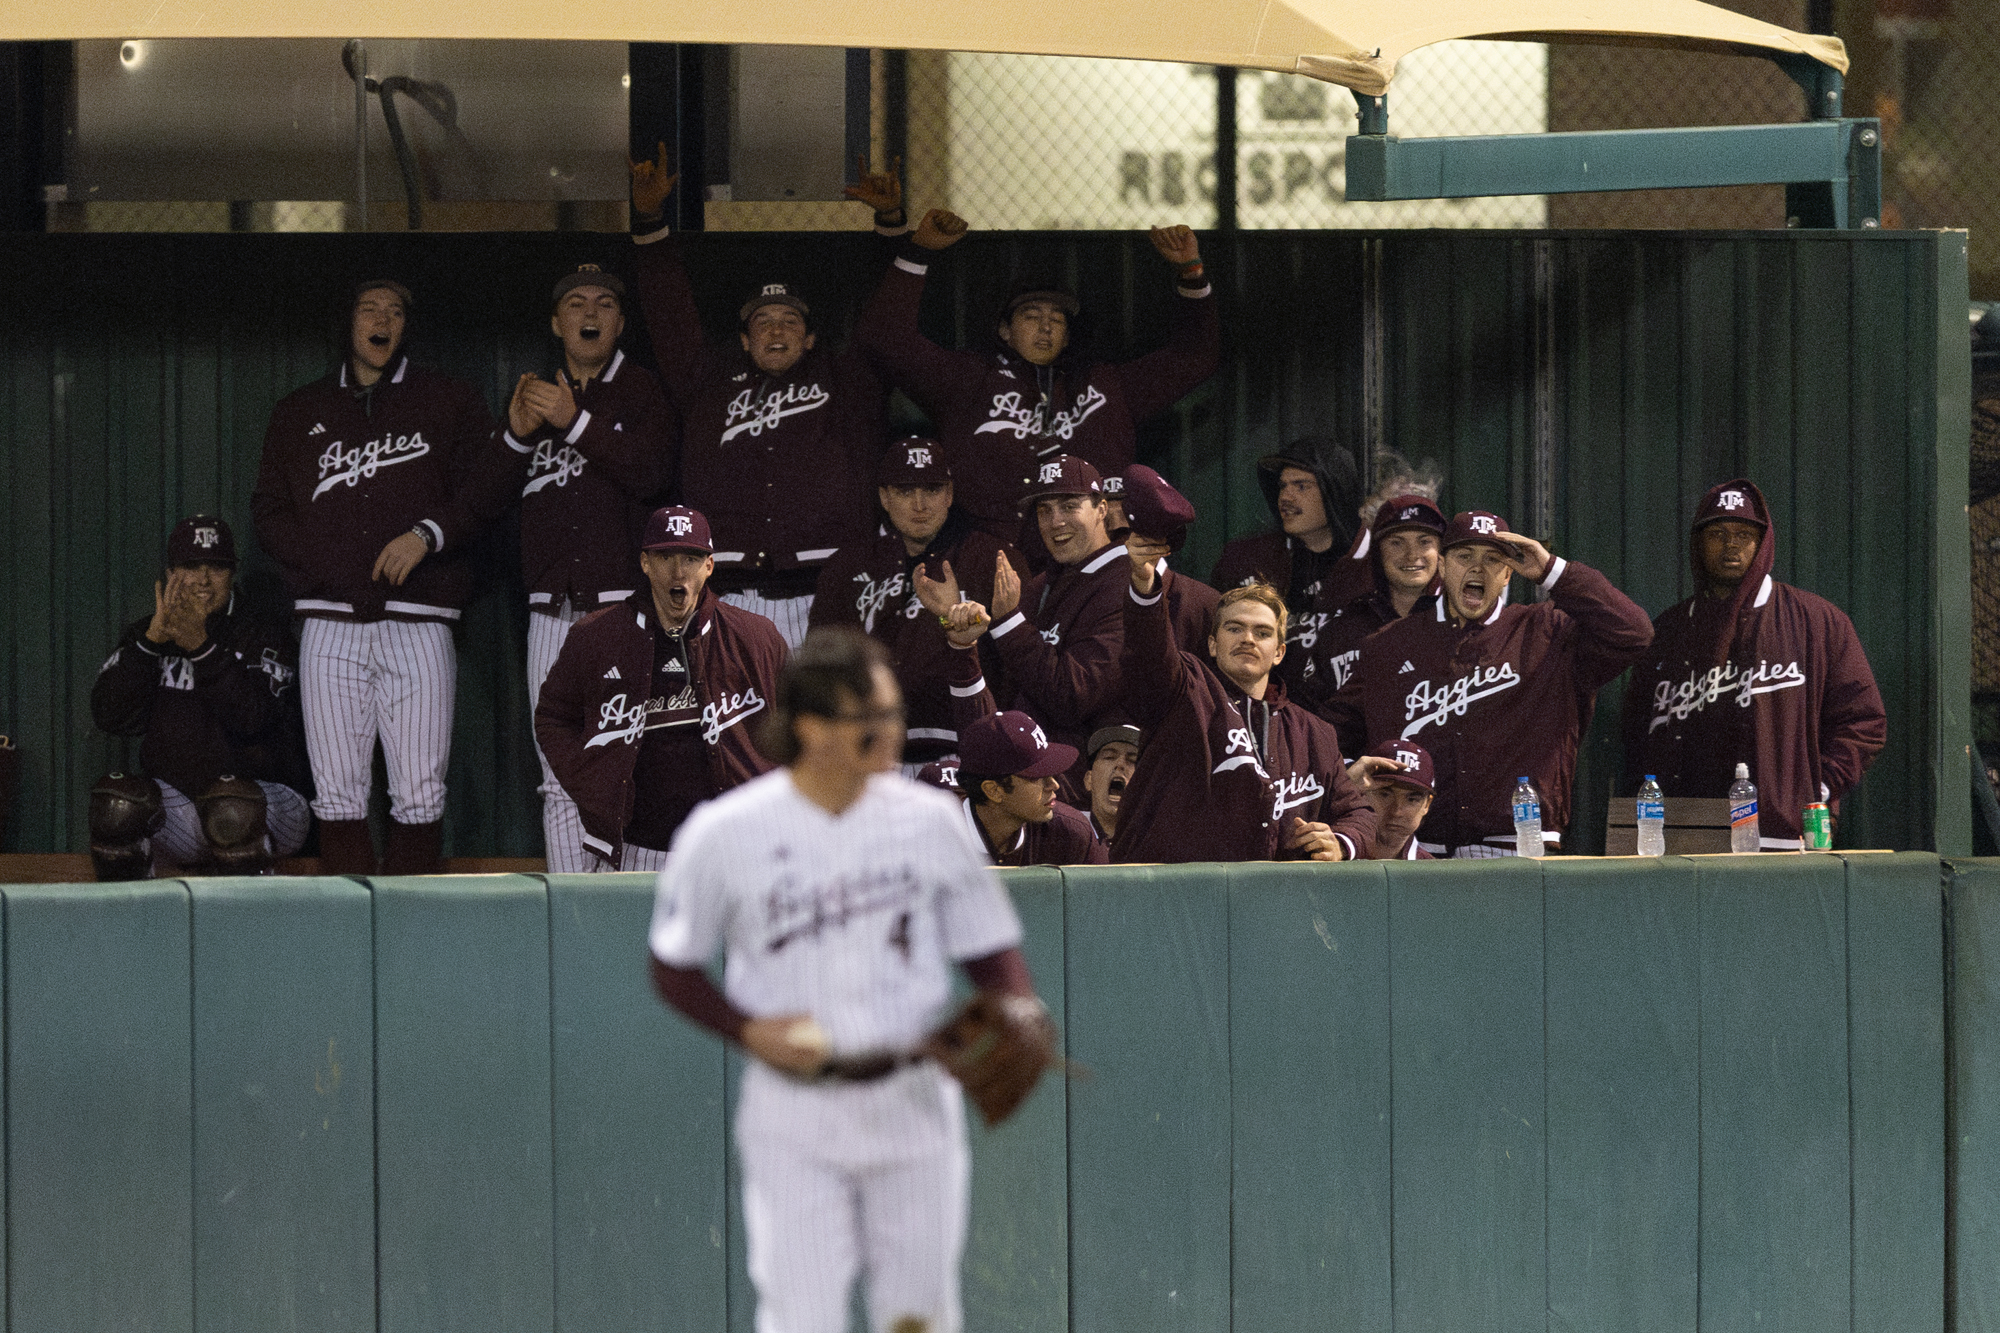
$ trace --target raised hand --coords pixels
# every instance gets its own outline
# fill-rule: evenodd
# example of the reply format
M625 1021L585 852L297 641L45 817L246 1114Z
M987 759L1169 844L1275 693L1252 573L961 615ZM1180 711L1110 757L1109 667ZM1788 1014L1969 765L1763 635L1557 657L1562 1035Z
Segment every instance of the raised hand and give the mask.
M1405 766L1396 760L1384 756L1362 755L1346 768L1346 776L1359 790L1366 791L1380 785L1373 777L1378 773L1404 771Z
M534 408L528 398L528 386L532 383L538 383L537 377L530 373L524 373L519 378L508 407L508 420L509 430L517 440L525 442L543 422L543 417Z
M990 609L993 619L1004 620L1011 616L1019 607L1021 595L1021 580L1004 553L996 556L995 577Z
M664 142L656 143L656 159L649 161L634 161L629 163L631 182L631 200L634 211L642 218L657 218L663 214L665 202L677 181L677 174L670 172Z
M901 157L895 157L887 172L869 172L866 153L858 159L858 178L855 184L845 186L843 192L848 198L867 204L878 214L894 214L903 208L902 184L900 178Z
M926 213L911 237L916 244L928 250L940 251L954 244L966 234L968 226L964 219L946 209L931 209Z
M919 602L928 613L941 618L948 615L952 607L960 602L961 591L949 561L943 561L942 566L943 579L935 580L928 577L923 564L918 564L913 571L914 592Z
M1142 596L1151 596L1157 584L1159 562L1171 553L1171 545L1166 541L1143 537L1135 533L1129 533L1124 543L1128 557L1132 587Z
M1545 576L1553 560L1552 554L1536 539L1514 533L1500 534L1498 540L1506 563L1531 582L1538 582Z
M1185 225L1177 224L1164 227L1153 227L1148 235L1154 248L1168 261L1177 265L1185 265L1200 262L1198 242L1192 229Z

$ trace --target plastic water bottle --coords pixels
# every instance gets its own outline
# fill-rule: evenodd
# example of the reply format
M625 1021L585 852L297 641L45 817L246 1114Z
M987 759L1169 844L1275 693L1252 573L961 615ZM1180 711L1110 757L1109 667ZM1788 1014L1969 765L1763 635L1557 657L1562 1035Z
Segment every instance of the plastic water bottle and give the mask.
M1732 853L1757 853L1761 850L1758 811L1758 789L1750 779L1747 763L1738 763L1735 768L1735 779L1728 793L1731 824L1730 839Z
M1655 775L1646 775L1636 798L1637 834L1637 854L1641 856L1660 856L1664 854L1664 799Z
M1526 857L1543 857L1544 851L1540 796L1529 776L1524 775L1518 778L1512 799L1513 820L1516 839L1517 854Z

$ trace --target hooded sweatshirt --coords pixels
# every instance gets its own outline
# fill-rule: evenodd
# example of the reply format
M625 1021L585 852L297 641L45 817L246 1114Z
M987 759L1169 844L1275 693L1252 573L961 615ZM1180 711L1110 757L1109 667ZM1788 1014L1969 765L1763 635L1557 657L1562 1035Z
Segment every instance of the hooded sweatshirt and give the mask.
M1121 804L1113 859L1119 863L1267 860L1292 856L1281 849L1284 831L1292 818L1330 825L1349 860L1363 853L1373 838L1376 813L1347 778L1334 728L1286 699L1283 684L1273 675L1263 699L1250 698L1200 656L1175 647L1161 593L1143 599L1126 583L1122 668L1129 684L1127 707L1147 738Z
M1835 810L1886 742L1886 713L1874 677L1849 617L1822 597L1774 580L1776 534L1765 499L1754 484L1739 478L1710 488L1697 510L1690 534L1718 519L1733 518L1759 526L1764 532L1744 578L1726 599L1699 592L1658 616L1652 648L1635 667L1624 718L1628 791L1646 773L1656 774L1664 792L1677 796L1725 798L1738 762L1748 763L1759 792L1759 825L1764 848L1798 848L1804 807L1823 800ZM1697 539L1690 536L1690 562L1698 590L1707 586Z
M1645 651L1653 633L1645 612L1594 569L1555 556L1540 581L1551 600L1524 606L1496 597L1496 606L1479 621L1453 625L1442 596L1363 640L1353 673L1326 706L1344 747L1356 754L1397 736L1418 740L1431 751L1437 772L1437 797L1417 836L1438 853L1482 843L1496 850L1513 848L1511 796L1516 776L1530 774L1542 795L1544 832L1558 838L1568 825L1578 744L1594 710L1596 692Z
M855 338L895 386L905 391L935 423L949 457L957 502L981 529L1006 540L1022 531L1018 503L1033 481L1038 462L1063 452L1085 458L1105 475L1121 472L1135 460L1136 424L1162 411L1212 376L1220 362L1220 323L1209 283L1179 287L1166 346L1129 361L1085 363L1073 339L1050 367L1038 367L1003 346L988 354L948 350L929 341L918 328L918 309L933 253L910 243L896 259L855 330Z

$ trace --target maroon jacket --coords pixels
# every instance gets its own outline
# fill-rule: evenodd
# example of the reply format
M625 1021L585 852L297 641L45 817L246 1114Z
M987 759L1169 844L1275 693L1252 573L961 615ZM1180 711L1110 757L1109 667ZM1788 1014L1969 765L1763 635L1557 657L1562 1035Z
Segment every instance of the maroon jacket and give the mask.
M233 596L227 606L207 618L208 642L190 655L173 643L155 644L144 637L151 617L134 622L99 671L91 692L92 719L100 730L118 736L141 736L140 771L195 798L224 775L281 783L303 792L308 788L297 680L297 651L281 626L259 622Z
M1019 573L1023 564L1013 548L972 527L954 510L922 556L910 557L900 536L884 525L872 541L843 547L822 568L808 626L847 625L874 636L889 649L908 712L908 739L904 753L905 762L922 762L956 750L957 726L947 681L947 661L955 657L936 618L925 612L914 594L913 571L920 559L933 579L942 577L942 564L950 563L964 597L990 606L996 557L1004 553Z
M497 433L492 472L505 480L506 500L519 496L522 569L531 607L548 607L566 601L586 609L620 602L645 585L636 556L652 504L672 479L679 432L655 376L617 352L603 372L576 393L578 416L565 431L547 427L523 442L503 423Z
M469 541L493 516L493 486L480 478L495 424L471 385L415 365L402 355L365 396L351 385L350 365L280 400L269 420L252 505L258 541L279 565L298 615L360 621L387 619L457 621L473 587ZM422 560L399 588L371 578L373 567L384 545L421 523L428 528L438 548Z
M1804 806L1821 800L1836 808L1886 743L1886 711L1865 654L1849 617L1815 594L1772 580L1776 536L1762 492L1745 480L1723 484L1745 491L1766 531L1749 571L1732 597L1718 600L1699 592L1658 616L1652 647L1634 670L1624 718L1628 790L1651 772L1670 796L1725 798L1738 762L1746 762L1759 791L1759 830L1766 847L1798 847ZM1698 589L1705 581L1698 552L1690 550Z
M909 244L896 259L856 328L856 342L933 421L950 459L956 501L983 529L1011 539L1020 527L1018 503L1042 458L1061 452L1086 458L1105 475L1121 472L1135 460L1136 425L1173 404L1211 376L1221 361L1219 321L1210 287L1181 288L1166 347L1127 362L1084 365L1067 348L1051 368L1039 368L1002 347L988 354L945 350L919 331L918 310L932 253Z
M586 848L616 866L622 853L624 831L642 794L634 790L633 780L654 680L654 616L650 588L643 587L624 603L592 613L572 627L545 683L535 713L535 734L553 773L580 810ZM703 705L702 736L707 745L713 785L718 794L772 768L752 741L750 719L768 707L788 648L768 619L724 603L707 587L685 633L693 686Z
M1553 600L1530 605L1504 604L1477 623L1455 628L1447 617L1442 596L1364 640L1351 677L1327 704L1344 746L1358 754L1389 738L1406 737L1420 741L1432 755L1437 776L1437 797L1418 835L1428 847L1447 849L1484 842L1512 846L1511 794L1518 775L1531 774L1541 795L1544 833L1562 834L1569 820L1577 745L1593 711L1596 692L1642 654L1653 636L1646 614L1595 569L1557 557L1541 583Z
M1272 679L1265 700L1249 699L1196 654L1175 646L1162 596L1141 600L1127 578L1123 603L1123 669L1129 684L1128 707L1147 738L1122 801L1113 856L1120 863L1267 860L1280 858L1284 827L1292 817L1330 824L1350 860L1366 849L1374 832L1376 813L1347 778L1334 728L1285 698L1282 682Z
M887 391L861 351L808 350L783 376L765 376L736 344L722 352L707 345L676 243L662 230L639 244L636 280L657 365L682 422L678 499L707 516L713 532L718 575L756 583L755 573L813 571L842 546L865 538L874 504L873 465L885 442Z
M1324 697L1333 691L1316 680L1318 639L1337 609L1373 590L1370 528L1363 527L1348 550L1337 557L1332 549L1317 555L1281 532L1271 532L1227 543L1211 575L1210 584L1224 591L1260 579L1273 585L1285 598L1288 612L1286 655L1276 671L1292 700L1320 712Z
M1213 629L1212 618L1220 599L1220 593L1208 585L1169 568L1161 572L1169 619L1177 644L1199 655L1205 651L1207 640Z
M1088 816L1060 800L1056 802L1053 818L1046 824L1025 823L1007 849L996 848L968 802L961 797L962 808L969 826L993 865L1005 867L1091 865L1108 864L1108 854L1104 845L1097 837L1093 823Z
M1123 545L1107 546L1075 566L1057 566L1024 584L1018 611L992 625L989 634L1016 700L1010 707L1029 713L1045 728L1051 740L1082 748L1096 719L1119 702L1123 693L1119 662L1123 631L1120 611L1124 589L1129 587L1129 568Z

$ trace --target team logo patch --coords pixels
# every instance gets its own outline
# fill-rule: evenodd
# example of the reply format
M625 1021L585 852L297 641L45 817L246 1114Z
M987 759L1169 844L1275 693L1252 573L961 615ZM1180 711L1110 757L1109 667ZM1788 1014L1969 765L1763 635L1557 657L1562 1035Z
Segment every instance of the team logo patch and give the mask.
M1443 686L1420 680L1406 698L1406 724L1401 738L1410 738L1427 726L1445 724L1452 716L1465 716L1472 703L1520 685L1520 678L1511 662L1477 668Z
M908 466L918 468L933 466L933 457L932 450L928 447L918 447L914 446L907 449L906 462Z
M1032 737L1038 750L1047 750L1049 743L1043 730L1038 724L1033 724L1031 728Z
M1422 511L1419 507L1404 507L1399 513L1399 521L1412 519L1420 515Z
M1742 491L1732 489L1721 492L1717 501L1718 506L1724 510L1733 511L1747 507L1747 498Z
M1039 475L1039 483L1044 484L1051 484L1060 480L1061 472L1061 465L1059 461L1052 461L1042 465Z
M1412 751L1398 749L1395 754L1396 761L1407 769L1416 769L1420 764L1420 759L1418 754Z
M1497 532L1497 524L1493 517L1486 515L1475 515L1471 520L1471 527L1474 532L1486 535L1491 535Z
M687 537L693 530L692 517L685 515L673 515L666 521L666 527L670 534L679 537Z
M191 664L183 657L164 657L160 659L161 671L160 687L181 691L191 691L195 688Z
M217 528L204 526L195 528L193 535L193 542L199 548L205 550L218 546L220 538Z

